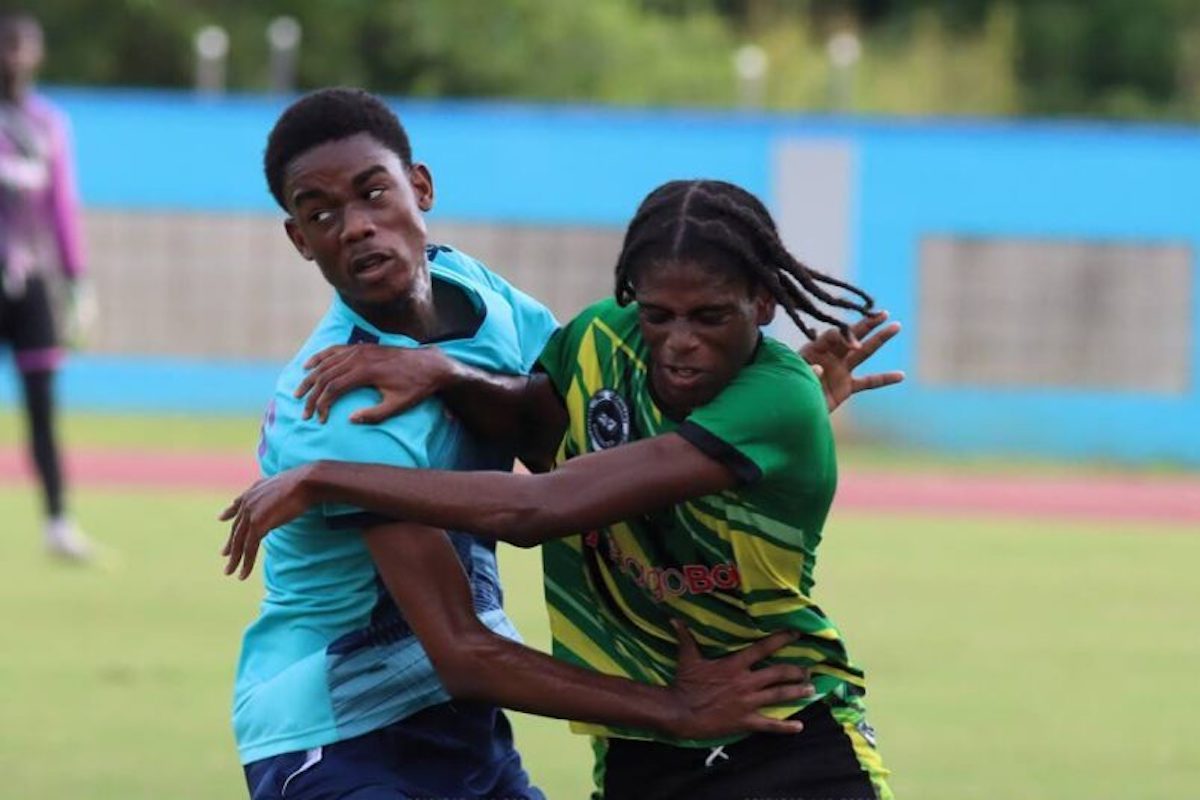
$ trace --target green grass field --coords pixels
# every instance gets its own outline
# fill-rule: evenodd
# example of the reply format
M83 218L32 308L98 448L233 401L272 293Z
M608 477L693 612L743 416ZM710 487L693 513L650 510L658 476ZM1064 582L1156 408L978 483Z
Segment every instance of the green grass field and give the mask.
M839 621L871 681L871 712L898 796L915 800L1194 798L1200 785L1200 746L1195 725L1200 667L1200 580L1200 537L1179 527L907 518L835 513L822 556L818 599ZM223 579L217 552L225 532L213 519L226 497L206 492L75 491L76 514L110 551L99 568L75 568L48 562L39 549L35 498L23 487L0 486L0 598L6 638L0 659L0 797L64 800L68 798L231 798L243 796L228 723L230 685L240 632L255 610L260 584ZM587 744L558 721L519 719L517 739L532 773L553 800L586 796L589 766ZM502 560L510 611L532 645L546 647L536 554L505 549ZM158 440L159 422L75 425L67 431L74 441L127 445ZM253 425L240 421L195 424L191 434L169 422L175 447L234 445ZM0 418L0 444L12 441L13 426Z

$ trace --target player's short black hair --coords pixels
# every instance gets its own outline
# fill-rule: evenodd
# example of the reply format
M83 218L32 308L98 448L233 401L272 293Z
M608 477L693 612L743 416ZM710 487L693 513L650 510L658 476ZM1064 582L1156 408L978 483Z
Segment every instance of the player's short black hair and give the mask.
M745 276L751 287L765 286L807 337L814 338L816 332L802 319L801 314L838 327L846 334L848 326L831 312L833 308L852 310L864 315L871 313L873 299L859 288L811 269L791 255L782 243L775 223L765 205L751 193L734 184L717 180L677 180L661 185L645 198L629 225L616 268L616 299L624 306L635 299L636 274L649 267L666 262L690 261L711 269L734 270ZM831 293L827 287L836 287L850 294Z
M270 132L264 156L264 171L271 194L286 212L287 207L283 193L283 175L288 165L298 156L319 145L363 133L369 134L381 144L395 152L406 168L412 166L411 146L407 134L395 113L379 98L362 89L338 87L318 90L305 95L294 102L284 111Z

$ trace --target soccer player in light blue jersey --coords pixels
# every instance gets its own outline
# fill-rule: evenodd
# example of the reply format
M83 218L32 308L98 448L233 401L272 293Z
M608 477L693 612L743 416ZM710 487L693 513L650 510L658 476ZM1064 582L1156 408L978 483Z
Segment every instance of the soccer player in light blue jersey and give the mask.
M812 693L806 671L790 665L751 668L794 638L790 633L768 638L722 660L703 660L694 647L682 646L674 685L659 688L584 670L523 646L504 613L493 546L473 537L370 515L352 507L324 506L310 510L275 531L266 543L265 596L258 616L245 633L235 686L234 728L251 798L541 798L521 766L501 706L551 716L652 730L687 739L750 731L795 732L799 725L762 716L758 709ZM303 97L285 111L270 134L264 162L268 185L287 213L286 232L301 256L316 263L335 293L330 309L281 375L264 418L258 459L266 476L321 458L439 469L510 469L514 455L506 446L477 440L434 398L378 425L351 424L353 417L376 402L372 390L354 390L331 408L325 425L310 417L301 398L306 362L329 345L372 342L409 348L432 344L465 364L508 375L526 374L556 326L550 312L463 253L427 243L423 214L433 206L433 181L427 168L413 161L407 136L393 113L379 100L362 91L332 88Z

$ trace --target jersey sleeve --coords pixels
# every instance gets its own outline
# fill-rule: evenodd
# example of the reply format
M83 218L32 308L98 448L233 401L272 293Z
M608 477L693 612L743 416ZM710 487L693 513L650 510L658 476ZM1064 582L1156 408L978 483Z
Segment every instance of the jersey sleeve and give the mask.
M443 259L442 263L456 264L460 270L485 284L504 299L512 310L512 320L516 331L521 362L521 371L526 373L531 370L547 341L559 326L553 314L540 302L514 286L481 262L467 254L445 245L434 245L430 247L434 258Z
M610 300L604 300L587 308L550 336L537 360L534 368L546 374L561 397L566 397L577 369L580 347L591 326L598 316L602 315L608 307L615 304Z
M440 404L435 401L427 401L402 415L379 425L355 424L348 422L348 416L355 410L372 405L375 401L373 390L359 389L340 398L328 421L323 424L315 419L298 421L290 431L279 449L278 468L282 470L320 460L330 460L379 464L397 467L429 468L428 445L421 434L422 430L430 430L434 424L432 417L440 413ZM353 506L329 503L321 506L319 510L329 528L362 528L388 519Z
M707 455L723 463L746 485L792 475L807 464L823 463L830 440L828 433L828 415L820 383L811 371L797 356L794 361L776 359L769 363L753 363L742 370L730 385L708 404L692 412L679 428L678 433Z
M506 300L511 306L521 354L522 371L527 372L531 370L549 339L559 327L557 320L548 308L532 297L489 270L487 274L492 288Z

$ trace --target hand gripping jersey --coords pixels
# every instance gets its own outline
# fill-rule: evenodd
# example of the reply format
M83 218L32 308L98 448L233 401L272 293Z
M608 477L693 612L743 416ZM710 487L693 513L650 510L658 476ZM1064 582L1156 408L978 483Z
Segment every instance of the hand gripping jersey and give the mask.
M385 588L358 531L376 519L354 508L328 506L310 511L265 538L265 595L258 618L246 630L235 686L234 727L242 763L340 741L383 727L449 699L422 648ZM412 348L414 340L377 330L336 297L326 315L280 376L264 419L258 458L265 477L320 458L438 469L510 469L513 456L476 442L435 398L376 426L349 423L352 412L375 404L378 394L372 389L355 390L334 403L327 423L301 419L305 400L292 397L309 357L330 345L367 341ZM517 374L528 371L556 324L549 311L468 257L444 247L429 248L431 279L461 289L477 308L477 329L437 344L455 359L492 371ZM493 546L453 531L450 537L468 576L479 618L494 631L514 639L518 636L503 611Z
M714 400L678 423L663 416L650 393L647 366L648 350L639 331L636 304L623 308L610 299L595 304L554 335L539 360L567 405L570 421L557 461L673 431L732 470L741 483L738 488L543 545L545 587L556 656L594 670L653 684L668 684L675 673L677 641L669 619L678 617L690 627L707 658L726 655L779 630L792 629L802 634L798 642L778 652L774 660L811 667L817 698L847 699L863 693L863 673L850 661L838 629L812 599L816 553L837 482L834 444L822 388L807 363L780 342L764 337L751 361ZM672 741L648 732L573 723L576 732ZM786 718L810 702L810 698L768 710L773 717Z

